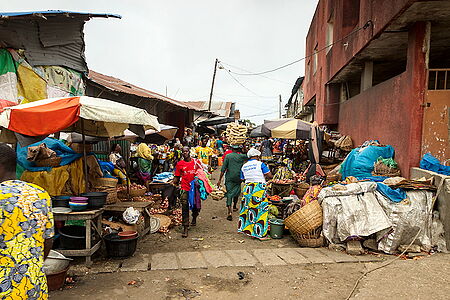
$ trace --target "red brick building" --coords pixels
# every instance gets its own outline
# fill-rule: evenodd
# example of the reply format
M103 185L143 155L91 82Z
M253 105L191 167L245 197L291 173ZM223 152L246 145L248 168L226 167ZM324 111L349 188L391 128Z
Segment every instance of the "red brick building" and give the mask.
M310 27L306 42L305 81L303 85L304 95L304 105L313 107L315 111L315 120L352 137L357 146L367 139L377 139L384 144L390 144L395 147L397 160L401 167L404 175L408 175L410 167L418 165L421 157L425 152L430 152L441 160L450 159L449 135L450 89L450 46L450 1L374 0L320 0Z

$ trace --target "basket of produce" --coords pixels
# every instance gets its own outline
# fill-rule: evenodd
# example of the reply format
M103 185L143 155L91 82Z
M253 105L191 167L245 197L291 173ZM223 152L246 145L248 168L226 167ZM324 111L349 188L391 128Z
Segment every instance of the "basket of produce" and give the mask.
M398 166L398 165L392 158L384 159L380 157L374 165L374 169L372 173L372 175L376 176L395 177L401 176L401 172Z
M238 145L242 144L246 141L247 137L247 134L248 130L246 126L235 123L230 123L227 125L226 134L228 143L232 145Z
M133 184L130 184L130 197L140 197L145 196L145 194L147 191L146 187L135 183L131 183ZM124 199L128 197L127 190L127 185L122 185L117 188L117 193L119 198Z
M323 216L322 209L318 201L312 201L301 208L294 213L285 220L286 227L288 227L292 234L306 234L316 229L322 225L323 221Z
M218 201L225 197L225 191L224 191L221 189L217 189L213 190L210 194L210 195L212 198L214 200Z
M95 181L94 185L97 187L113 187L115 188L117 186L118 180L117 178L96 178Z
M105 192L107 193L106 202L104 203L109 204L113 204L117 202L118 201L117 190L115 187L95 187L91 190L94 192Z
M37 167L59 167L62 159L62 157L55 156L53 157L35 161L36 168Z
M300 247L306 247L311 248L322 247L324 243L324 238L322 234L321 235L322 229L321 227L318 228L308 233L304 234L299 234L293 233L291 232L293 238L296 240Z
M293 189L298 198L300 198L301 199L307 191L309 189L310 185L304 182L293 187Z

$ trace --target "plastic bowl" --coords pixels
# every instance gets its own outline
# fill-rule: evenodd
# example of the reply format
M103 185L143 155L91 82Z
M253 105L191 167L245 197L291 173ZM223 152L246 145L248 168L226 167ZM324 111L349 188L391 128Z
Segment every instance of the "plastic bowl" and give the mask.
M122 231L124 232L119 232L118 235L120 238L121 239L130 239L136 237L137 237L138 234L137 231Z
M43 267L44 268L44 272L46 275L50 275L58 273L66 269L69 265L69 260L65 260L65 256L58 252L54 250L50 250L49 256L45 259Z
M81 204L83 205L69 203L69 206L72 211L83 211L87 209L88 205L86 204Z

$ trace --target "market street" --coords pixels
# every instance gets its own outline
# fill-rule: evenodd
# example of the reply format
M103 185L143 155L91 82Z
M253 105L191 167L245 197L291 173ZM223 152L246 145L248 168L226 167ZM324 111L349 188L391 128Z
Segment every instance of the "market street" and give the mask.
M396 257L382 254L380 258L375 255L352 256L324 248L318 250L311 248L298 248L293 239L287 236L279 240L260 241L249 239L236 232L236 223L225 220L226 212L224 203L208 199L199 218L198 226L192 231L189 239L182 239L180 230L172 230L167 237L159 234L148 235L139 245L134 257L124 260L99 260L90 270L79 266L72 267L74 273L88 275L76 277L76 284L65 286L63 290L50 293L51 299L77 299L81 297L88 299L232 299L252 299L262 295L268 299L345 299L362 272L380 266ZM430 299L447 299L450 292L447 275L450 271L450 254L436 254L415 260L398 260L386 267L369 274L362 280L355 293L353 299L378 299L382 298L409 299L413 298ZM207 261L205 266L193 269L157 270L152 269L152 255L163 253L173 257L181 252L204 253L219 251L246 251L249 255L262 248L265 253L286 253L293 249L313 250L326 255L318 258L309 259L293 261L288 260L269 262L275 265L264 265L253 255L254 259L237 266L214 268L215 261ZM244 279L239 280L238 272L244 272ZM176 257L172 265L177 268ZM222 230L222 234L217 234L217 230ZM215 263L221 262L219 257Z

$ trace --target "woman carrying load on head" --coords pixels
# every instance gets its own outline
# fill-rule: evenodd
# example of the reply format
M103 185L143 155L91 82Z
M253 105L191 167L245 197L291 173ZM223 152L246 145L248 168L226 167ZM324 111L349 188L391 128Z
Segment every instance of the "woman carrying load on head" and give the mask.
M266 178L271 178L273 177L267 165L260 161L261 152L253 148L246 153L249 159L242 167L241 172L241 177L245 182L243 190L243 196L241 201L241 205L238 228L238 232L241 232L255 238L262 239L266 238L268 231L268 214L269 204L266 195Z

